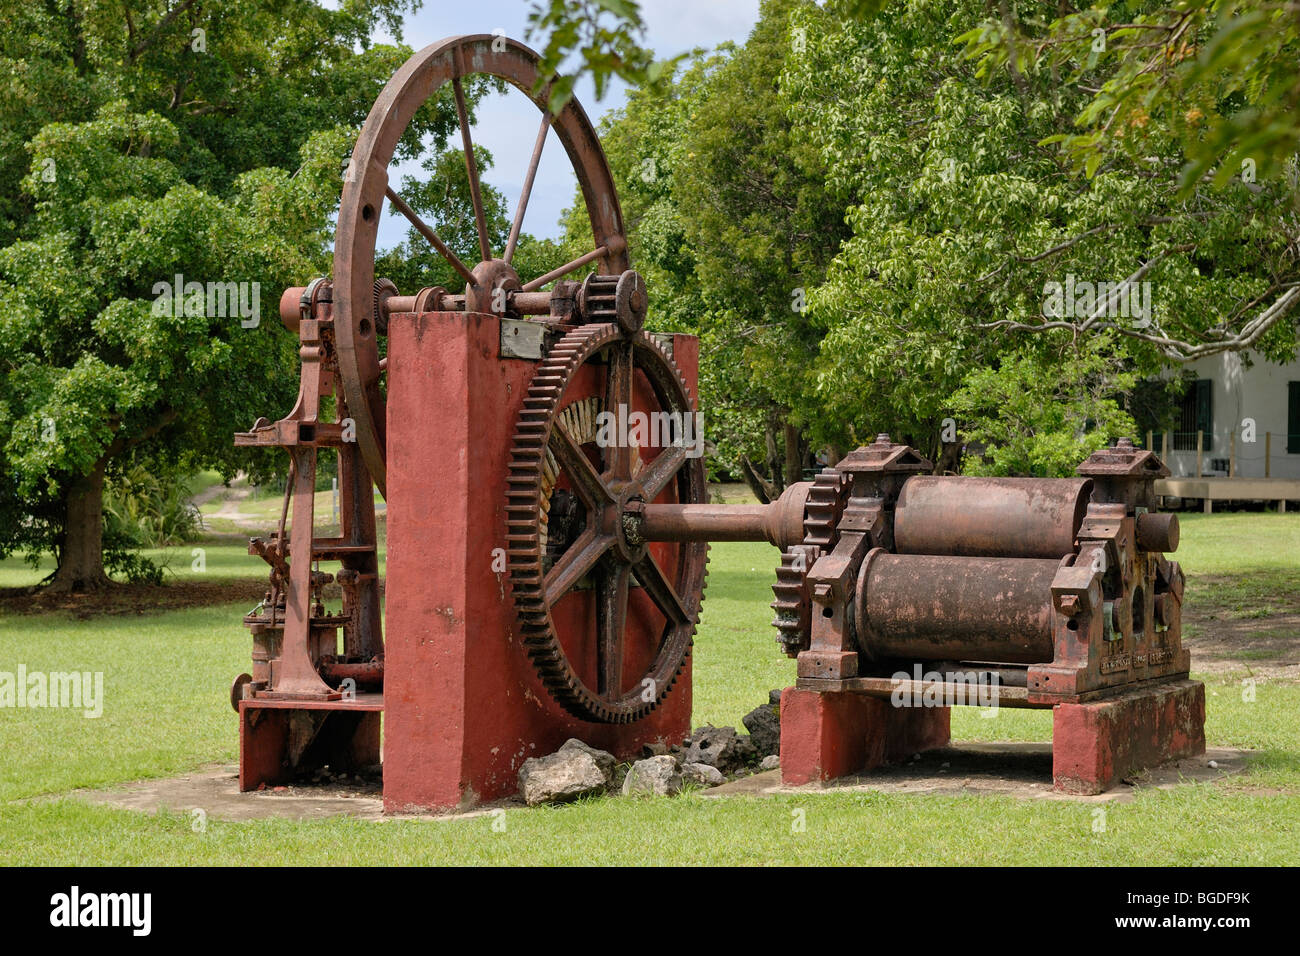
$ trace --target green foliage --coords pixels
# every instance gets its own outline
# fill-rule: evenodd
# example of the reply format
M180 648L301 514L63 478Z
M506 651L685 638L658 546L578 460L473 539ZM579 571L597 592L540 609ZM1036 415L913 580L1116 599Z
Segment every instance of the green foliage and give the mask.
M598 100L603 98L609 79L614 75L633 85L654 86L661 83L681 57L668 61L655 60L653 52L643 46L645 27L637 0L540 0L529 9L527 35L529 39L544 37L546 41L541 52L541 86L550 78L549 108L556 114L571 97L576 79L583 74L591 74ZM576 54L582 62L576 71L559 76L567 58Z
M106 482L104 501L105 537L133 548L160 548L198 540L203 530L203 524L198 509L189 502L188 487L184 480L174 475L160 475L141 465L135 465L120 476L110 477Z
M982 369L997 371L1008 357L1049 368L1064 353L1044 314L1045 288L1053 280L1120 281L1140 271L1151 287L1152 313L1146 319L1105 314L1081 330L1118 332L1103 340L1133 373L1154 374L1167 364L1159 337L1214 342L1280 292L1296 275L1292 221L1296 193L1286 182L1270 181L1257 190L1197 190L1189 200L1175 195L1181 160L1177 142L1166 136L1157 173L1119 157L1090 180L1070 175L1056 149L1041 142L1071 128L1071 118L1089 100L1086 91L1056 83L1048 73L1016 79L1005 72L977 77L975 66L952 42L986 15L983 3L913 0L870 22L848 23L819 11L805 11L795 25L806 30L805 54L788 63L781 88L801 132L824 152L832 186L850 195L848 218L853 229L822 285L811 294L811 320L824 328L816 385L803 407L826 440L855 441L883 429L931 453L938 449L939 423L954 412L947 398ZM1281 360L1295 355L1293 320L1278 323L1254 345L1265 356ZM961 436L993 426L997 410L986 408L987 421L958 420Z
M420 165L426 175L404 177L399 193L461 261L471 267L481 259L473 204L464 152L457 148L427 156ZM414 227L409 227L406 240L383 255L376 262L376 275L392 279L399 289L412 290L434 285L459 290L466 282ZM493 165L493 157L487 149L477 145L474 150L489 241L495 255L500 256L508 237L510 227L505 196L484 180L485 174ZM399 212L390 206L390 215L399 216Z
M136 546L127 539L119 539L106 530L104 539L103 558L106 571L120 577L130 584L161 585L164 580L163 566L135 550Z
M1113 396L1131 390L1138 376L1122 369L1123 362L1109 337L1099 336L1066 346L1051 356L1023 350L1002 357L997 368L981 367L969 372L949 402L959 422L969 423L962 432L969 445L963 468L968 474L1070 477L1080 461L1119 438L1134 435L1135 425ZM971 453L970 444L983 448L981 452Z
M803 389L819 336L794 307L805 291L820 282L845 230L842 203L825 188L826 171L818 150L798 139L781 97L777 77L789 51L788 19L794 9L813 6L802 0L766 0L756 28L743 46L725 45L713 54L696 53L684 67L671 73L664 87L631 91L626 106L605 119L601 137L619 189L636 267L645 274L651 295L650 325L656 329L693 332L702 338L701 397L716 463L733 470L742 456L761 461L768 456L766 438L779 435ZM589 229L578 203L567 218L569 248L579 252L589 240Z
M996 10L976 0L833 0L824 5L769 2L745 46L696 55L666 90L636 90L603 132L632 229L635 264L646 272L656 324L700 333L703 349L702 403L722 460L760 456L774 420L796 423L812 447L848 448L883 430L935 456L942 419L959 414L949 398L980 382L991 387L1109 350L1104 397L1056 387L1060 374L1032 380L1034 394L1059 396L1042 406L1033 435L1064 429L1057 439L1014 440L998 431L999 408L970 400L962 407L961 437L996 437L1003 468L1054 474L1109 427L1129 429L1118 410L1136 390L1145 422L1166 413L1145 404L1168 400L1136 382L1207 350L1251 348L1266 360L1287 361L1296 355L1297 183L1280 162L1297 148L1296 20L1293 6L1272 0L1196 0L1071 8L1039 1ZM1072 276L1087 282L1149 282L1151 315L1091 314L1060 321L1044 314L1045 289ZM805 289L809 311L801 317L780 306L796 287ZM585 223L570 218L570 242L582 247ZM1256 181L1239 175L1255 159ZM1095 346L1074 339L1104 333Z
M0 554L58 548L65 537L68 488L126 455L158 473L200 466L265 473L269 459L233 450L231 432L290 407L296 390L296 348L275 320L280 290L326 271L342 160L378 92L410 51L369 43L370 33L380 22L396 32L408 0L345 0L333 11L312 0L233 0L219 5L128 0L119 4L24 4L0 27L0 271ZM445 96L423 108L397 150L401 159L418 155L426 138L436 146L455 126L455 110ZM173 307L169 286L179 274L185 283L234 284L253 315L219 307ZM110 549L127 545L119 536L105 543Z
M1300 89L1296 65L1300 50L1300 19L1289 0L1181 0L1089 6L1066 12L1057 6L1042 9L1035 3L978 24L957 38L987 77L1004 70L1023 77L1045 76L1090 95L1074 107L1081 132L1062 132L1046 141L1060 144L1072 163L1090 176L1119 154L1141 163L1170 136L1178 140L1187 158L1180 182L1186 192L1210 175L1219 187L1244 173L1249 181L1279 176L1300 147Z

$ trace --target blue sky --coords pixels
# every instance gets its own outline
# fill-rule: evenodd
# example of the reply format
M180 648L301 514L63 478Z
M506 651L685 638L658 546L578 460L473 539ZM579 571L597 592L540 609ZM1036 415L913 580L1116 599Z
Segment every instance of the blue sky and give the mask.
M759 0L643 0L642 10L647 26L646 41L660 57L672 56L698 46L711 47L727 40L743 41L758 20ZM516 90L502 96L493 95L481 102L472 136L476 145L481 143L492 152L496 165L485 178L505 194L512 215L540 120L536 107ZM511 38L524 40L530 0L426 0L421 10L406 18L402 40L416 50L450 35L488 33L500 28ZM556 237L559 214L573 200L575 181L562 148L552 132L547 142L526 215L523 230L542 237ZM585 77L575 93L593 121L623 103L625 86L615 81L602 101L596 101L591 81ZM384 215L378 243L385 248L396 244L406 233L405 220ZM418 165L393 170L394 181L404 172L417 173ZM382 33L377 40L392 41Z

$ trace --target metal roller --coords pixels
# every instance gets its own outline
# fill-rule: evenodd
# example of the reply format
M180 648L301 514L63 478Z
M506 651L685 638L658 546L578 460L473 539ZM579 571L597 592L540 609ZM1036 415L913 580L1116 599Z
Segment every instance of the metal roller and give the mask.
M1092 487L1091 479L1041 479L914 476L907 481L896 504L894 536L898 553L980 557L1059 558L1074 551L1074 542L1085 513Z
M861 652L873 659L994 661L1021 664L1049 662L1053 657L1051 586L1061 560L1013 558L998 559L924 555L896 555L878 549L867 557L858 576L855 607L857 639Z

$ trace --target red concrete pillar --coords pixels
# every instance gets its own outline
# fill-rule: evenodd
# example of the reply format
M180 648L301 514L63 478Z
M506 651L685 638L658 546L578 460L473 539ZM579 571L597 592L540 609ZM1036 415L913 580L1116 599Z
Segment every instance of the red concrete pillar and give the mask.
M950 708L896 707L889 701L848 692L823 692L786 688L781 697L781 760L783 784L793 785L838 778L896 761L921 751L946 746L950 739Z
M1103 701L1078 704L1061 704L1054 708L1053 750L1053 776L1056 789L1072 793L1099 794L1115 786L1126 776L1180 758L1204 754L1205 695L1203 682L1187 680L1133 691Z
M537 365L533 361L500 357L500 320L490 315L449 312L393 315L389 332L387 467L387 558L385 644L384 801L387 812L463 807L514 793L521 761L552 752L570 736L627 758L651 741L678 742L689 730L691 699L689 664L660 707L644 720L628 725L593 724L569 716L549 697L515 633L509 577L499 559L505 545L506 470L519 408ZM698 352L695 338L677 336L673 356L694 392Z

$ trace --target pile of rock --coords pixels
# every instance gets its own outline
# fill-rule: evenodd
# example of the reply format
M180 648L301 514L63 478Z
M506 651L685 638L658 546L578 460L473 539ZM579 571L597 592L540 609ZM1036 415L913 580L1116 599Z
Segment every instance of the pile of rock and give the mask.
M525 760L519 771L519 790L527 805L568 802L586 796L615 792L630 795L669 796L680 792L686 786L713 787L753 771L779 768L780 719L779 714L780 691L771 691L768 703L753 710L742 719L749 734L741 734L733 727L704 726L696 729L680 746L646 745L642 759L620 766L612 754L594 748L577 739L569 739L553 755Z

